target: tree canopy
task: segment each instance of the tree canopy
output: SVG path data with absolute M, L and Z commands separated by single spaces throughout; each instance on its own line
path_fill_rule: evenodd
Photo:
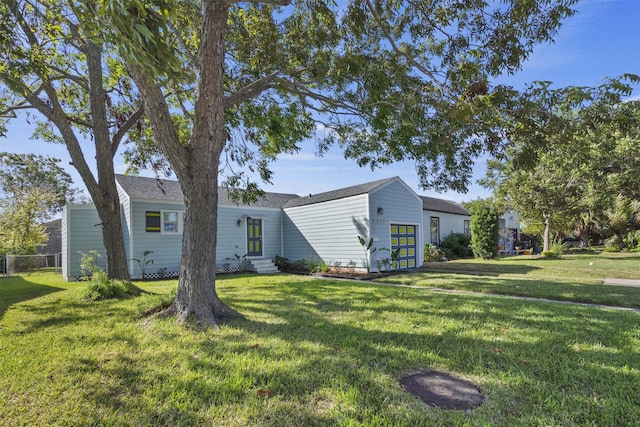
M 239 315 L 220 301 L 214 289 L 217 191 L 219 166 L 228 162 L 258 171 L 262 180 L 270 179 L 269 163 L 280 153 L 297 151 L 299 141 L 314 135 L 317 125 L 328 130 L 317 142 L 320 153 L 335 143 L 362 166 L 378 167 L 400 160 L 413 160 L 424 187 L 466 189 L 474 157 L 485 150 L 497 150 L 503 142 L 494 106 L 503 102 L 506 91 L 492 89 L 491 80 L 500 74 L 515 72 L 537 43 L 551 40 L 562 19 L 574 13 L 572 0 L 554 1 L 486 3 L 481 1 L 425 2 L 387 2 L 356 0 L 338 4 L 311 0 L 291 2 L 284 0 L 241 2 L 215 0 L 192 2 L 102 0 L 82 3 L 90 15 L 100 18 L 85 30 L 91 38 L 102 36 L 123 57 L 144 102 L 155 141 L 180 180 L 187 212 L 183 240 L 181 273 L 178 293 L 168 313 L 177 313 L 180 321 L 192 315 L 215 325 L 220 317 Z M 231 173 L 227 181 L 251 187 L 243 169 Z
M 84 23 L 93 17 L 78 14 L 80 3 L 75 1 L 59 1 L 3 0 L 0 5 L 0 134 L 4 134 L 6 122 L 15 119 L 23 112 L 34 124 L 34 137 L 48 142 L 65 144 L 74 167 L 79 173 L 98 212 L 103 230 L 103 245 L 106 251 L 107 269 L 110 276 L 116 278 L 128 278 L 128 274 L 118 199 L 113 170 L 113 157 L 130 131 L 140 125 L 143 112 L 130 79 L 121 61 L 111 54 L 100 39 L 84 37 L 82 30 Z M 96 250 L 102 245 L 96 241 Z
M 492 104 L 501 104 L 504 91 L 492 89 L 492 79 L 504 73 L 515 72 L 537 43 L 551 41 L 562 19 L 574 13 L 572 1 L 505 2 L 489 5 L 482 1 L 424 2 L 379 2 L 361 0 L 338 4 L 315 1 L 220 2 L 225 8 L 223 55 L 224 73 L 222 83 L 228 139 L 222 163 L 238 163 L 241 168 L 252 164 L 265 180 L 271 177 L 268 164 L 279 153 L 298 150 L 297 143 L 310 136 L 316 137 L 320 154 L 336 143 L 361 166 L 379 167 L 399 160 L 413 160 L 424 187 L 465 191 L 470 179 L 474 158 L 485 149 L 496 150 L 502 141 Z M 203 14 L 198 2 L 128 2 L 108 0 L 86 3 L 91 15 L 104 17 L 94 21 L 94 32 L 110 31 L 106 36 L 129 62 L 152 76 L 162 86 L 172 112 L 189 122 L 179 136 L 187 144 L 193 119 L 193 107 L 202 75 L 198 58 Z M 318 126 L 328 130 L 320 136 L 314 132 Z M 241 172 L 230 174 L 236 181 Z M 175 123 L 183 130 L 185 122 Z
M 48 237 L 45 232 L 42 223 L 48 220 L 68 202 L 72 200 L 77 192 L 72 186 L 71 177 L 58 165 L 59 159 L 33 154 L 24 155 L 8 153 L 0 153 L 0 252 L 15 254 L 33 254 L 40 245 L 46 243 Z
M 271 0 L 242 2 L 225 0 L 183 1 L 151 0 L 62 1 L 59 11 L 74 12 L 79 19 L 52 37 L 79 41 L 74 51 L 81 56 L 107 49 L 124 64 L 140 94 L 152 133 L 139 133 L 146 149 L 155 142 L 180 181 L 187 213 L 183 238 L 181 274 L 176 298 L 169 311 L 183 321 L 191 315 L 215 324 L 220 317 L 239 315 L 220 301 L 214 289 L 218 174 L 222 166 L 235 165 L 227 173 L 227 182 L 255 190 L 246 171 L 255 170 L 263 180 L 270 180 L 269 164 L 281 153 L 297 151 L 299 141 L 316 136 L 320 153 L 336 143 L 361 166 L 379 167 L 400 160 L 414 160 L 423 187 L 465 190 L 470 178 L 474 158 L 483 151 L 498 151 L 504 142 L 497 107 L 508 102 L 509 91 L 493 85 L 492 80 L 501 74 L 516 72 L 537 43 L 551 41 L 562 20 L 575 12 L 572 7 L 576 0 L 558 0 L 486 2 L 478 0 L 428 1 L 390 1 L 356 0 L 341 2 Z M 319 125 L 328 131 L 318 138 L 315 130 Z M 90 77 L 101 70 L 88 66 Z M 107 55 L 101 61 L 111 64 Z
M 631 177 L 640 172 L 638 131 L 640 123 L 640 104 L 636 101 L 624 101 L 624 97 L 629 95 L 639 78 L 633 74 L 610 79 L 597 88 L 579 87 L 551 89 L 549 82 L 535 82 L 522 94 L 513 110 L 513 117 L 505 127 L 505 135 L 510 144 L 497 159 L 490 161 L 487 177 L 483 182 L 486 186 L 493 188 L 495 197 L 520 214 L 523 221 L 530 226 L 542 225 L 544 238 L 544 250 L 549 250 L 551 231 L 563 234 L 574 232 L 583 237 L 606 220 L 605 212 L 615 206 L 614 200 L 619 196 L 629 200 L 637 199 L 638 193 Z

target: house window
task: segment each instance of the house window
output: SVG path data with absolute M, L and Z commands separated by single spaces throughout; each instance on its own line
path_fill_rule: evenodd
M 162 233 L 167 234 L 177 234 L 182 233 L 182 226 L 181 221 L 182 213 L 177 211 L 162 211 Z
M 185 217 L 184 212 L 178 211 L 145 211 L 145 228 L 146 232 L 155 232 L 165 234 L 182 234 L 184 227 L 184 219 Z
M 464 234 L 468 236 L 472 235 L 471 234 L 470 229 L 470 220 L 464 220 Z
M 146 211 L 146 232 L 161 232 L 161 211 Z
M 439 217 L 430 217 L 430 240 L 431 244 L 438 245 L 440 242 L 440 237 L 439 239 L 440 234 Z

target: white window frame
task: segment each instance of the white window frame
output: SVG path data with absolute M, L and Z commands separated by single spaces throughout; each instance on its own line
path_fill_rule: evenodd
M 183 233 L 184 227 L 184 211 L 170 210 L 161 210 L 161 221 L 160 225 L 161 229 L 161 234 L 174 235 L 178 235 Z M 171 213 L 175 213 L 177 217 L 176 221 L 177 221 L 176 227 L 176 231 L 165 231 L 165 213 L 169 214 Z

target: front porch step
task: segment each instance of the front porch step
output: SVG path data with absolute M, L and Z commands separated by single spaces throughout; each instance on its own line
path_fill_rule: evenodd
M 271 259 L 248 259 L 249 262 L 253 268 L 254 271 L 261 274 L 276 273 L 280 272 L 278 268 Z

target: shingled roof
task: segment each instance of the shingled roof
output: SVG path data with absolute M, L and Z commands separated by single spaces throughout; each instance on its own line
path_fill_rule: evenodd
M 162 179 L 142 177 L 128 176 L 116 174 L 116 180 L 125 192 L 133 199 L 145 199 L 162 201 L 181 202 L 185 202 L 178 181 Z M 264 197 L 259 199 L 249 206 L 276 208 L 282 208 L 287 201 L 300 197 L 294 194 L 273 193 L 267 192 Z M 229 198 L 227 190 L 223 187 L 219 187 L 219 191 L 218 196 L 220 205 L 240 205 L 243 203 L 236 203 Z
M 460 204 L 455 202 L 441 199 L 424 196 L 419 196 L 422 200 L 423 206 L 423 210 L 428 210 L 432 211 L 448 213 L 470 216 L 470 212 Z
M 321 193 L 301 197 L 289 200 L 283 207 L 286 208 L 301 206 L 324 202 L 341 199 L 367 193 L 397 178 L 388 178 L 371 182 Z

